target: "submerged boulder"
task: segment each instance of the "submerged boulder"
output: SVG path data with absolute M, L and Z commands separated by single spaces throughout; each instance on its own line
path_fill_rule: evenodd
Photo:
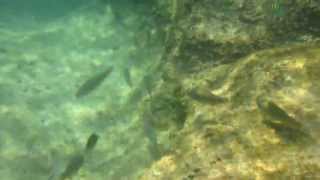
M 320 170 L 319 158 L 320 116 L 320 70 L 320 43 L 284 46 L 255 52 L 233 63 L 221 65 L 214 68 L 202 70 L 192 76 L 180 78 L 181 87 L 181 95 L 185 105 L 188 109 L 185 122 L 182 129 L 171 132 L 174 136 L 168 140 L 172 150 L 157 161 L 142 175 L 141 179 L 228 179 L 232 178 L 241 179 L 257 178 L 266 179 L 278 179 L 295 176 L 299 179 L 307 176 L 315 178 Z M 188 92 L 196 87 L 200 88 L 204 87 L 212 94 L 227 100 L 217 104 L 207 103 L 191 97 Z

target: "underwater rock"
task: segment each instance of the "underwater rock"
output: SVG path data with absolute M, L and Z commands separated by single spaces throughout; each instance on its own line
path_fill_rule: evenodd
M 150 105 L 150 110 L 151 114 L 155 117 L 154 120 L 156 120 L 152 123 L 154 124 L 156 128 L 162 129 L 166 129 L 170 127 L 171 126 L 181 129 L 184 127 L 187 112 L 186 111 L 186 104 L 185 106 L 179 96 L 167 95 L 166 96 L 165 92 L 169 92 L 172 90 L 167 89 L 164 91 L 159 94 L 155 94 L 151 100 Z
M 188 105 L 185 111 L 186 120 L 183 128 L 177 134 L 175 129 L 171 130 L 169 124 L 165 129 L 176 136 L 166 142 L 159 138 L 160 144 L 170 144 L 174 146 L 172 156 L 177 169 L 170 172 L 164 165 L 159 168 L 155 167 L 161 160 L 154 163 L 144 174 L 144 179 L 183 179 L 193 169 L 201 167 L 201 172 L 206 172 L 198 179 L 248 179 L 259 176 L 263 179 L 282 179 L 295 175 L 299 178 L 303 178 L 307 168 L 312 167 L 306 171 L 311 174 L 316 174 L 320 169 L 318 159 L 310 158 L 300 159 L 301 156 L 308 157 L 315 152 L 308 152 L 309 148 L 316 148 L 319 143 L 319 126 L 320 97 L 318 92 L 320 85 L 319 81 L 320 45 L 316 43 L 287 46 L 259 51 L 231 63 L 203 69 L 190 75 L 186 74 L 173 73 L 173 79 L 181 82 L 181 93 L 175 94 L 166 88 L 171 81 L 167 82 L 154 91 L 163 91 L 163 97 L 182 97 L 184 105 Z M 156 106 L 163 103 L 160 99 L 154 98 L 153 107 L 155 112 L 161 111 L 162 106 Z M 228 155 L 222 157 L 222 161 L 214 163 L 215 157 L 220 156 L 221 151 L 229 151 Z M 158 117 L 162 120 L 169 117 L 173 112 L 157 113 Z M 174 64 L 168 63 L 168 72 L 175 68 Z M 223 100 L 214 96 L 216 92 L 223 95 Z M 218 101 L 219 105 L 215 106 L 207 105 Z M 184 166 L 185 162 L 192 162 L 188 168 Z M 239 166 L 247 167 L 244 169 L 239 168 Z M 170 56 L 167 61 L 171 62 Z M 153 172 L 158 173 L 155 177 Z M 167 103 L 167 98 L 163 98 Z
M 170 27 L 163 30 L 166 34 L 166 45 L 168 49 L 166 55 L 165 59 L 175 67 L 175 70 L 182 74 L 189 74 L 198 72 L 203 68 L 209 68 L 216 65 L 232 63 L 245 56 L 258 50 L 276 47 L 282 44 L 312 41 L 316 40 L 319 36 L 320 28 L 320 24 L 318 20 L 320 15 L 319 1 L 301 1 L 261 0 L 257 1 L 251 0 L 204 1 L 198 1 L 188 0 L 180 2 L 179 0 L 173 1 L 168 0 L 160 1 L 158 0 L 157 15 L 171 19 Z
M 85 81 L 79 88 L 76 93 L 76 97 L 79 98 L 85 96 L 89 94 L 99 86 L 108 75 L 110 75 L 113 70 L 113 67 L 108 67 L 106 70 L 93 76 Z

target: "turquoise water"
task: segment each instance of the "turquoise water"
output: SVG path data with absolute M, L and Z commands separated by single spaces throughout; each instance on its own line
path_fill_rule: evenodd
M 22 2 L 18 1 L 0 0 L 0 112 L 0 179 L 16 180 L 29 179 L 35 180 L 50 179 L 61 179 L 61 174 L 65 171 L 73 156 L 83 152 L 87 140 L 91 133 L 95 133 L 100 137 L 92 153 L 83 155 L 85 160 L 79 171 L 69 176 L 75 179 L 130 179 L 135 178 L 155 159 L 148 147 L 148 139 L 144 130 L 144 126 L 138 121 L 138 108 L 135 104 L 147 93 L 145 89 L 141 87 L 144 77 L 149 74 L 160 59 L 162 50 L 161 41 L 148 42 L 148 38 L 140 27 L 147 29 L 153 27 L 146 24 L 140 13 L 143 5 L 138 2 L 116 1 L 67 1 L 44 1 L 36 0 Z M 109 67 L 113 67 L 113 71 L 104 79 L 102 83 L 82 97 L 77 98 L 75 95 L 81 85 Z M 129 97 L 134 93 L 141 94 L 134 102 L 128 103 Z

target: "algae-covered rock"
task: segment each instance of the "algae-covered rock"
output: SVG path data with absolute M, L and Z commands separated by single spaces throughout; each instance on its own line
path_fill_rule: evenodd
M 319 2 L 315 0 L 307 1 L 299 1 L 291 0 L 287 1 L 273 0 L 224 0 L 212 1 L 202 0 L 198 1 L 188 0 L 182 0 L 180 1 L 159 1 L 155 11 L 161 17 L 165 19 L 170 19 L 168 26 L 161 25 L 160 29 L 167 33 L 165 40 L 167 48 L 164 59 L 175 66 L 176 72 L 189 74 L 219 64 L 227 64 L 258 50 L 275 47 L 285 43 L 315 41 L 319 35 L 320 29 L 319 23 L 316 19 L 320 16 Z
M 249 55 L 234 63 L 218 66 L 216 68 L 203 70 L 191 76 L 187 76 L 180 80 L 182 88 L 184 103 L 188 105 L 188 111 L 186 118 L 185 126 L 170 139 L 166 142 L 171 144 L 173 150 L 156 162 L 145 172 L 141 179 L 257 179 L 282 179 L 288 177 L 302 178 L 307 176 L 312 178 L 316 178 L 320 169 L 319 158 L 319 136 L 320 128 L 319 113 L 320 107 L 318 90 L 320 77 L 316 68 L 320 63 L 320 44 L 304 44 L 264 50 Z M 207 89 L 214 95 L 220 96 L 229 100 L 216 104 L 208 103 L 191 98 L 188 92 L 194 87 Z M 209 84 L 213 82 L 217 82 L 216 87 Z M 162 162 L 168 162 L 170 156 L 170 165 Z

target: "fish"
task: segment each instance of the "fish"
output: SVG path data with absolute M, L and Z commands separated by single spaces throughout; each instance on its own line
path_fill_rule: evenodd
M 53 150 L 52 150 L 49 155 L 49 159 L 51 163 L 50 173 L 48 179 L 46 180 L 58 180 L 58 179 L 64 170 L 64 165 L 62 156 L 57 151 Z
M 152 125 L 150 121 L 148 120 L 144 120 L 144 132 L 147 137 L 151 143 L 155 144 L 159 144 L 156 142 L 158 142 L 157 137 L 155 130 Z
M 142 91 L 139 89 L 135 89 L 135 91 L 134 89 L 132 93 L 131 91 L 131 93 L 128 100 L 129 104 L 136 104 L 144 95 L 144 91 Z
M 256 99 L 256 102 L 258 109 L 262 112 L 263 118 L 262 124 L 263 123 L 270 128 L 274 129 L 277 134 L 284 140 L 287 142 L 304 143 L 302 142 L 310 143 L 314 141 L 310 134 L 309 134 L 303 129 L 303 125 L 293 117 L 291 116 L 283 109 L 274 102 L 264 97 L 260 96 Z
M 103 82 L 106 77 L 112 73 L 113 69 L 113 67 L 109 67 L 104 71 L 99 73 L 86 80 L 78 89 L 75 95 L 77 97 L 75 98 L 80 98 L 89 94 L 99 86 Z
M 130 69 L 128 68 L 124 68 L 123 72 L 124 78 L 129 87 L 132 87 L 132 83 Z
M 154 84 L 154 80 L 152 76 L 150 75 L 146 75 L 143 79 L 143 84 L 147 92 L 151 99 L 152 95 L 152 91 Z
M 147 146 L 149 151 L 154 160 L 160 159 L 161 155 L 161 154 L 158 147 L 158 140 L 156 132 L 150 121 L 151 120 L 146 119 L 145 121 L 144 119 L 144 124 L 143 129 L 144 127 L 144 132 L 146 136 L 149 141 L 148 146 Z
M 257 105 L 258 107 L 265 115 L 269 117 L 268 120 L 265 121 L 265 123 L 272 127 L 284 127 L 292 129 L 299 129 L 303 126 L 297 120 L 292 117 L 283 109 L 277 105 L 277 104 L 270 100 L 268 100 L 262 97 L 258 97 L 256 100 Z
M 87 143 L 85 149 L 86 152 L 92 151 L 92 149 L 96 146 L 97 140 L 98 142 L 99 136 L 97 134 L 93 133 L 94 134 L 91 134 L 87 141 Z
M 127 25 L 125 23 L 125 19 L 123 15 L 120 13 L 122 12 L 117 5 L 111 2 L 110 3 L 111 10 L 113 17 L 113 21 L 116 27 L 121 28 L 118 30 L 123 30 L 127 28 Z
M 80 154 L 75 154 L 75 155 L 71 157 L 66 167 L 66 168 L 61 175 L 59 179 L 62 180 L 64 180 L 71 177 L 77 173 L 82 166 L 83 166 L 85 157 L 83 153 L 78 153 Z
M 209 104 L 213 105 L 225 102 L 226 100 L 225 98 L 215 95 L 214 94 L 210 92 L 210 90 L 203 88 L 195 88 L 191 90 L 190 90 L 188 94 L 191 98 L 203 103 Z
M 97 134 L 94 133 L 90 135 L 87 141 L 84 153 L 77 153 L 72 156 L 67 164 L 66 168 L 65 169 L 61 174 L 59 179 L 62 180 L 69 178 L 75 175 L 83 165 L 85 161 L 85 157 L 89 151 L 90 152 L 95 147 L 99 137 Z

